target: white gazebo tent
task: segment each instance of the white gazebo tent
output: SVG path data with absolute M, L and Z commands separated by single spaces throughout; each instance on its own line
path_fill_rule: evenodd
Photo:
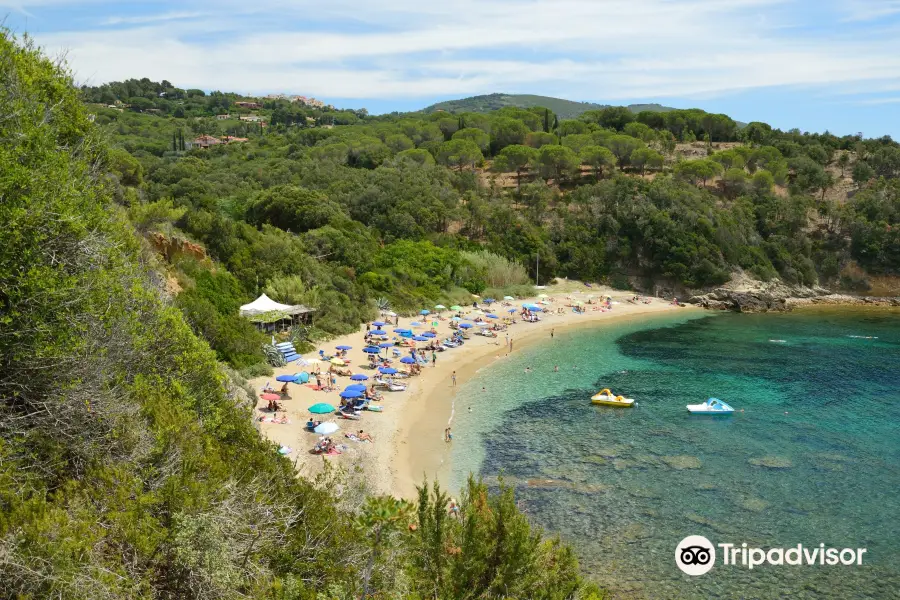
M 278 324 L 282 324 L 282 328 L 289 327 L 312 313 L 313 309 L 300 305 L 288 305 L 279 303 L 273 300 L 263 293 L 259 298 L 250 303 L 240 307 L 240 315 L 249 319 L 266 331 L 271 331 L 277 328 Z

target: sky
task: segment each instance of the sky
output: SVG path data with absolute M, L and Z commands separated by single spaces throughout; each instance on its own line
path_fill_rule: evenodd
M 78 82 L 91 85 L 131 78 L 166 79 L 178 87 L 228 91 L 251 95 L 282 93 L 310 95 L 343 108 L 367 108 L 370 113 L 416 110 L 438 101 L 496 92 L 537 94 L 608 104 L 657 102 L 679 108 L 695 107 L 728 114 L 739 121 L 764 121 L 783 129 L 900 137 L 900 0 L 315 0 L 155 0 L 0 0 L 0 17 L 16 35 L 28 34 L 53 57 L 64 57 Z

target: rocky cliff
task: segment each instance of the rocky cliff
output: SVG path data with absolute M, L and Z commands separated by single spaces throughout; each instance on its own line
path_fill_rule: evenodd
M 703 293 L 690 296 L 686 301 L 705 308 L 741 312 L 789 311 L 796 307 L 812 305 L 861 305 L 900 306 L 900 297 L 879 297 L 838 294 L 824 288 L 788 285 L 778 280 L 762 282 L 740 274 L 723 286 Z

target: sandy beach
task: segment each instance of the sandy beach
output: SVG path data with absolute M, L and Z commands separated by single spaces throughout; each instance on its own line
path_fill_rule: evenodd
M 430 481 L 436 478 L 445 486 L 450 467 L 448 445 L 444 440 L 444 431 L 452 419 L 454 390 L 452 375 L 455 370 L 457 387 L 461 385 L 477 371 L 505 358 L 508 352 L 506 333 L 512 341 L 512 352 L 516 353 L 538 340 L 549 337 L 551 330 L 562 332 L 570 328 L 601 324 L 663 311 L 698 309 L 677 307 L 665 300 L 651 299 L 649 304 L 627 302 L 634 294 L 598 287 L 588 288 L 578 282 L 566 282 L 541 291 L 551 303 L 541 315 L 541 321 L 534 323 L 518 321 L 495 339 L 474 334 L 462 347 L 438 353 L 436 365 L 423 367 L 422 374 L 408 379 L 409 385 L 405 392 L 383 392 L 383 412 L 364 411 L 359 421 L 342 419 L 332 415 L 317 415 L 317 419 L 335 422 L 341 430 L 329 436 L 342 446 L 342 454 L 325 456 L 309 453 L 319 436 L 304 430 L 312 403 L 326 402 L 336 406 L 341 402 L 337 392 L 351 383 L 349 377 L 338 377 L 336 392 L 319 391 L 302 384 L 289 384 L 290 399 L 284 400 L 279 417 L 287 413 L 288 423 L 259 422 L 261 433 L 274 442 L 291 449 L 288 457 L 295 462 L 298 472 L 307 477 L 314 477 L 324 469 L 325 461 L 342 466 L 362 477 L 371 492 L 411 498 L 426 475 Z M 358 332 L 330 340 L 303 356 L 310 359 L 322 349 L 329 356 L 338 345 L 352 346 L 347 356 L 352 371 L 372 375 L 372 371 L 357 368 L 367 363 L 367 355 L 363 352 L 365 329 L 363 324 Z M 274 380 L 279 375 L 312 372 L 317 365 L 301 366 L 293 363 L 276 369 L 273 376 L 257 378 L 249 382 L 259 394 L 267 383 L 277 389 L 282 385 Z M 585 304 L 586 313 L 577 313 L 565 304 L 600 300 L 612 296 L 612 310 L 603 312 L 598 304 Z M 542 300 L 536 297 L 511 301 L 511 307 L 494 304 L 492 311 L 506 316 L 506 310 Z M 438 340 L 450 336 L 451 311 L 442 311 L 445 319 L 438 321 Z M 343 434 L 361 430 L 373 436 L 374 443 L 352 441 Z M 408 327 L 420 317 L 399 317 L 399 327 Z M 271 418 L 270 414 L 258 410 L 266 407 L 266 401 L 259 400 L 256 417 Z M 471 306 L 462 311 L 463 317 L 473 319 L 478 315 Z M 327 371 L 328 363 L 319 363 L 320 370 Z M 435 315 L 429 315 L 427 323 L 431 324 Z M 383 327 L 390 333 L 396 326 Z

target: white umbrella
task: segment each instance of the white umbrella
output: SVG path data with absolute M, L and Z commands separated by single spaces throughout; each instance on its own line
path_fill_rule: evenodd
M 339 430 L 339 427 L 335 423 L 331 422 L 323 422 L 314 428 L 313 432 L 320 434 L 328 434 L 333 433 Z

